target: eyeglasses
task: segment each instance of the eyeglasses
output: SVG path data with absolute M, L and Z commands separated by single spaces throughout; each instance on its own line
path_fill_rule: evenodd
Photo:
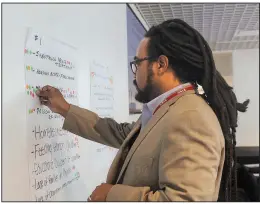
M 137 68 L 138 70 L 138 65 L 143 61 L 152 59 L 153 58 L 148 56 L 140 59 L 138 59 L 138 58 L 131 62 L 130 61 L 130 66 L 133 73 L 136 74 Z

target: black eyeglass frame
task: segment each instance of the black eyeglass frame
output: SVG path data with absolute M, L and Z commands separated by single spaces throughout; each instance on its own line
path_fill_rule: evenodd
M 148 56 L 140 59 L 138 59 L 138 58 L 130 62 L 130 67 L 134 75 L 135 74 L 136 74 L 138 68 L 138 64 L 139 64 L 144 61 L 147 60 L 155 59 L 155 57 Z

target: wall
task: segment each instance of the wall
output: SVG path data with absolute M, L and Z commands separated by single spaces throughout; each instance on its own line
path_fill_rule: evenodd
M 228 84 L 232 86 L 233 74 L 233 64 L 232 52 L 226 52 L 222 51 L 224 52 L 213 52 L 213 56 L 216 68 L 227 82 Z
M 3 158 L 2 163 L 3 200 L 15 200 L 17 201 L 28 200 L 29 194 L 29 180 L 27 154 L 26 119 L 25 83 L 24 62 L 23 53 L 26 31 L 25 27 L 32 27 L 43 33 L 68 43 L 78 48 L 79 104 L 83 107 L 88 108 L 90 91 L 89 82 L 89 66 L 90 60 L 95 60 L 109 66 L 114 75 L 115 97 L 115 119 L 118 121 L 124 121 L 128 120 L 128 82 L 127 57 L 126 8 L 126 4 L 4 4 L 2 11 L 2 38 L 3 61 L 2 68 L 2 89 L 3 93 L 2 110 L 2 154 Z M 84 184 L 82 187 L 86 197 L 94 188 L 88 188 L 88 182 L 87 178 L 94 177 L 89 171 L 88 161 L 93 160 L 93 155 L 88 155 L 87 151 L 90 144 L 85 141 L 80 141 L 82 148 L 81 160 L 82 164 Z M 104 175 L 96 175 L 95 177 L 104 177 Z
M 237 146 L 259 146 L 259 49 L 252 49 L 250 50 L 238 50 L 233 52 L 233 78 L 234 90 L 236 94 L 238 101 L 241 102 L 248 98 L 251 99 L 246 113 L 239 113 L 237 133 Z

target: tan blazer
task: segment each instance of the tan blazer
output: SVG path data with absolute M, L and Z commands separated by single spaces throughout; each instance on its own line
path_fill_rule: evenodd
M 64 122 L 63 128 L 75 134 L 96 142 L 118 148 L 119 150 L 112 164 L 107 177 L 107 183 L 115 184 L 110 191 L 106 199 L 108 201 L 217 201 L 224 160 L 224 138 L 220 125 L 216 116 L 210 107 L 201 97 L 196 95 L 194 91 L 187 91 L 170 100 L 161 107 L 141 131 L 129 152 L 125 152 L 131 138 L 139 131 L 141 126 L 139 117 L 138 122 L 131 124 L 126 123 L 118 124 L 112 119 L 104 119 L 100 118 L 94 113 L 76 106 L 71 105 L 70 109 Z M 120 158 L 126 153 L 127 155 L 122 165 L 120 165 Z

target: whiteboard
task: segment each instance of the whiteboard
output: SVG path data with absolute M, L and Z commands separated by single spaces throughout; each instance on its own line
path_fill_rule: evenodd
M 105 63 L 110 69 L 113 76 L 114 86 L 114 117 L 116 121 L 121 122 L 128 121 L 129 117 L 128 111 L 127 58 L 126 9 L 126 4 L 3 4 L 2 16 L 3 20 L 2 44 L 3 48 L 2 58 L 3 62 L 2 67 L 2 89 L 3 93 L 2 110 L 3 117 L 2 126 L 2 159 L 2 197 L 4 201 L 27 201 L 31 200 L 30 194 L 29 175 L 26 133 L 26 113 L 25 75 L 23 50 L 25 45 L 26 33 L 26 28 L 31 27 L 42 33 L 46 33 L 54 38 L 67 43 L 77 48 L 76 59 L 78 63 L 78 101 L 80 106 L 84 108 L 90 108 L 90 85 L 89 66 L 91 61 Z M 68 193 L 56 200 L 67 201 L 75 200 L 85 201 L 96 186 L 105 181 L 108 170 L 115 154 L 112 150 L 110 155 L 102 154 L 102 150 L 96 151 L 100 148 L 99 144 L 79 138 L 80 147 L 78 152 L 81 156 L 80 161 L 77 167 L 81 173 L 81 180 L 74 184 L 69 185 L 67 188 Z

